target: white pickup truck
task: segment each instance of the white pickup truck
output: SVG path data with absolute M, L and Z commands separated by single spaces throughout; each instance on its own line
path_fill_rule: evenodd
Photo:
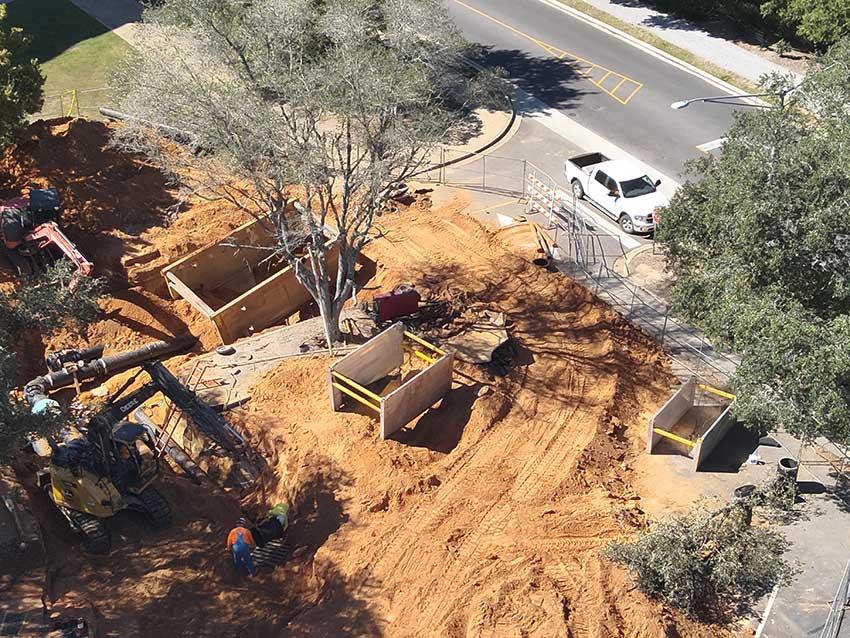
M 565 175 L 571 186 L 573 193 L 578 199 L 587 198 L 621 226 L 623 231 L 630 234 L 641 233 L 652 233 L 655 229 L 658 210 L 669 203 L 668 199 L 657 190 L 661 180 L 652 181 L 641 169 L 626 161 L 614 161 L 600 153 L 588 153 L 569 158 L 565 163 Z

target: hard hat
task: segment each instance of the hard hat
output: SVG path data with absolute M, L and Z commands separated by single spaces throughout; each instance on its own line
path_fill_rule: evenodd
M 240 517 L 238 520 L 238 525 L 243 527 L 247 525 L 248 523 L 247 519 L 243 517 Z

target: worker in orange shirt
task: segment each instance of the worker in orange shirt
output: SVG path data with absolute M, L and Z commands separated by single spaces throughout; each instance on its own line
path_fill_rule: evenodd
M 246 569 L 250 577 L 255 575 L 256 571 L 251 556 L 251 552 L 255 545 L 252 533 L 247 527 L 247 522 L 245 518 L 240 518 L 237 525 L 229 533 L 227 539 L 227 549 L 231 552 L 234 564 L 237 570 Z

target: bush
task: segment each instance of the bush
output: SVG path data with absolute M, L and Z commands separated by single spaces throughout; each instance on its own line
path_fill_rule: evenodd
M 652 0 L 652 4 L 660 10 L 689 20 L 702 21 L 716 16 L 732 20 L 748 26 L 797 39 L 819 50 L 824 50 L 850 33 L 850 3 L 846 0 Z
M 5 21 L 7 9 L 5 5 L 0 4 L 0 147 L 5 147 L 12 143 L 17 133 L 26 122 L 26 116 L 39 111 L 43 102 L 43 89 L 44 79 L 36 61 L 28 57 L 30 41 L 20 28 L 7 28 Z
M 34 329 L 42 333 L 48 334 L 67 326 L 77 326 L 84 325 L 94 320 L 100 312 L 98 301 L 102 295 L 104 286 L 103 280 L 86 277 L 75 277 L 75 268 L 69 261 L 62 259 L 48 269 L 45 273 L 21 283 L 18 289 L 12 293 L 0 294 L 0 321 L 7 333 L 15 334 Z
M 737 503 L 713 512 L 698 509 L 665 521 L 631 541 L 611 543 L 604 551 L 608 558 L 628 568 L 636 578 L 639 588 L 650 596 L 657 597 L 695 617 L 704 620 L 717 620 L 748 608 L 777 584 L 787 582 L 794 572 L 782 557 L 787 548 L 787 543 L 782 535 L 768 528 L 750 525 L 750 505 Z
M 25 331 L 34 330 L 46 335 L 68 325 L 84 325 L 94 319 L 100 311 L 97 303 L 103 291 L 103 281 L 99 279 L 83 278 L 78 281 L 73 291 L 69 289 L 73 268 L 69 262 L 62 260 L 41 276 L 22 282 L 17 292 L 0 294 L 0 462 L 14 453 L 29 434 L 47 435 L 63 424 L 62 415 L 49 413 L 33 415 L 19 394 L 14 391 L 19 382 L 13 344 Z

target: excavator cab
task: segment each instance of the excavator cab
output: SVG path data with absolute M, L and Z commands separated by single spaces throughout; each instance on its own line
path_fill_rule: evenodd
M 132 493 L 136 493 L 148 487 L 160 473 L 160 459 L 156 451 L 155 437 L 146 426 L 128 421 L 121 421 L 115 427 L 112 434 L 113 452 L 113 482 Z

